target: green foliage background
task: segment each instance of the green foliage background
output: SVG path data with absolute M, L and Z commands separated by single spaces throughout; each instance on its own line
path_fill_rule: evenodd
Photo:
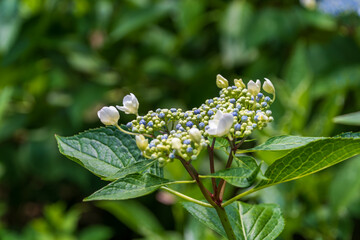
M 246 80 L 268 77 L 273 81 L 277 92 L 277 99 L 273 106 L 274 123 L 263 131 L 252 135 L 260 143 L 272 136 L 286 134 L 310 136 L 330 136 L 346 131 L 359 131 L 358 127 L 335 124 L 332 119 L 338 115 L 358 111 L 360 107 L 360 18 L 349 13 L 335 17 L 304 8 L 296 1 L 283 0 L 263 1 L 147 0 L 99 1 L 73 0 L 2 0 L 0 4 L 0 153 L 0 239 L 131 239 L 135 238 L 158 239 L 219 239 L 216 235 L 188 216 L 179 204 L 165 206 L 157 201 L 162 196 L 154 194 L 136 201 L 81 203 L 82 199 L 104 185 L 99 179 L 59 154 L 53 134 L 72 135 L 83 130 L 100 126 L 96 113 L 102 106 L 120 104 L 123 97 L 131 91 L 140 100 L 140 114 L 159 107 L 173 107 L 192 108 L 218 93 L 214 78 L 218 72 L 230 80 L 238 76 Z M 360 237 L 360 201 L 359 158 L 355 158 L 325 171 L 301 180 L 266 189 L 249 198 L 248 202 L 279 203 L 286 219 L 286 227 L 280 239 L 355 239 Z M 173 177 L 186 176 L 177 165 L 169 165 L 167 171 Z M 125 124 L 131 116 L 122 115 L 120 121 Z M 273 157 L 269 154 L 260 158 L 267 160 Z

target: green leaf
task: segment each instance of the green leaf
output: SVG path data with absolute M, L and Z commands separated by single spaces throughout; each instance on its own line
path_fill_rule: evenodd
M 265 176 L 269 180 L 262 180 L 255 189 L 262 189 L 262 188 L 300 178 L 324 169 L 340 162 L 356 155 L 360 153 L 360 139 L 355 136 L 358 134 L 354 134 L 355 138 L 349 137 L 342 138 L 340 137 L 319 139 L 315 141 L 311 142 L 304 146 L 293 150 L 283 157 L 273 163 L 265 172 Z
M 360 111 L 358 112 L 356 112 L 343 115 L 335 117 L 333 120 L 334 122 L 338 124 L 351 125 L 359 126 L 360 124 Z
M 255 159 L 251 157 L 247 156 L 240 156 L 239 158 L 235 157 L 234 165 L 238 165 L 235 167 L 218 171 L 212 174 L 203 176 L 201 177 L 216 178 L 220 178 L 225 180 L 229 183 L 235 186 L 239 187 L 243 187 L 243 188 L 251 186 L 254 182 L 258 173 L 259 173 L 260 168 L 256 163 Z
M 134 198 L 142 196 L 149 194 L 153 192 L 162 186 L 171 183 L 172 181 L 147 173 L 145 174 L 133 174 L 129 175 L 125 178 L 119 179 L 111 183 L 99 190 L 94 193 L 85 199 L 85 201 L 100 200 L 121 200 Z
M 318 137 L 309 137 L 293 136 L 289 136 L 285 135 L 283 136 L 279 136 L 273 137 L 269 139 L 264 143 L 253 148 L 245 150 L 241 150 L 241 152 L 245 152 L 266 151 L 278 151 L 289 150 L 303 146 L 313 141 L 315 141 L 320 139 L 324 139 L 326 138 Z
M 239 202 L 234 202 L 225 208 L 237 239 L 244 240 L 270 240 L 275 239 L 282 231 L 285 224 L 279 206 L 272 204 L 263 204 L 255 205 Z M 183 205 L 194 217 L 207 226 L 222 235 L 226 237 L 226 234 L 216 213 L 215 209 L 203 207 L 193 203 L 187 202 L 183 203 Z
M 147 160 L 143 161 L 137 162 L 127 167 L 123 168 L 113 175 L 109 177 L 105 178 L 103 178 L 103 180 L 112 181 L 117 179 L 122 178 L 130 174 L 137 173 L 149 168 L 151 166 L 157 162 L 157 160 L 149 161 L 150 160 Z
M 229 146 L 229 142 L 224 138 L 216 138 L 216 140 L 214 146 L 215 149 L 220 150 L 227 152 Z M 212 143 L 213 139 L 214 138 L 209 138 L 210 144 Z
M 150 163 L 152 162 L 141 156 L 141 152 L 137 147 L 133 136 L 123 133 L 114 127 L 107 127 L 90 130 L 71 137 L 66 137 L 56 136 L 60 152 L 67 157 L 83 166 L 87 169 L 100 177 L 112 179 L 126 176 L 126 175 L 140 171 L 143 171 L 145 166 L 150 166 L 145 163 Z M 162 170 L 155 164 L 146 171 L 160 176 L 162 175 Z

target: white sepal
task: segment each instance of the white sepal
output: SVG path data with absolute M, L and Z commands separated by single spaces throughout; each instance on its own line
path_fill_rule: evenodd
M 123 99 L 123 106 L 116 106 L 118 109 L 126 113 L 127 114 L 138 114 L 139 103 L 135 95 L 131 93 L 129 94 L 131 95 L 126 95 Z
M 105 125 L 115 125 L 117 124 L 120 117 L 119 113 L 115 107 L 111 106 L 109 107 L 104 107 L 100 110 L 97 113 L 98 116 L 101 122 Z
M 220 110 L 218 110 L 213 119 L 209 121 L 209 127 L 206 131 L 209 135 L 214 136 L 220 137 L 224 136 L 228 134 L 233 124 L 234 118 L 232 114 L 228 113 L 223 114 Z

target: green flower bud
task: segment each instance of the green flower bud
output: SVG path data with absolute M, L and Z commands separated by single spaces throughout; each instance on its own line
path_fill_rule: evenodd
M 219 74 L 218 74 L 216 79 L 216 83 L 217 87 L 222 88 L 227 88 L 229 84 L 228 83 L 228 82 L 224 77 Z

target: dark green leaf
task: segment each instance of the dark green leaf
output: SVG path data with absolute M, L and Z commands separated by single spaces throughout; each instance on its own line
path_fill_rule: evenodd
M 268 204 L 252 205 L 240 202 L 235 202 L 225 208 L 237 239 L 242 240 L 271 240 L 276 238 L 282 231 L 284 227 L 284 220 L 282 216 L 280 208 L 276 205 L 272 204 Z M 190 202 L 186 202 L 182 204 L 194 217 L 207 226 L 222 235 L 226 237 L 226 234 L 217 215 L 215 210 L 212 208 L 206 208 Z
M 235 157 L 234 165 L 238 165 L 235 167 L 215 172 L 215 173 L 209 175 L 201 176 L 203 177 L 207 177 L 220 178 L 225 180 L 229 183 L 235 186 L 244 188 L 249 186 L 254 183 L 256 177 L 259 172 L 260 168 L 257 164 L 254 158 L 247 156 L 242 156 L 238 157 Z
M 352 137 L 342 138 L 339 137 L 335 138 L 324 138 L 311 142 L 304 146 L 293 150 L 286 155 L 269 166 L 265 173 L 265 177 L 269 179 L 261 181 L 257 187 L 259 189 L 280 183 L 289 181 L 303 177 L 324 169 L 340 162 L 358 154 L 360 154 L 360 138 L 350 138 Z
M 135 141 L 132 136 L 125 134 L 113 127 L 108 127 L 106 128 L 102 128 L 90 130 L 71 137 L 64 137 L 56 136 L 60 152 L 72 160 L 73 160 L 100 177 L 113 179 L 115 177 L 122 177 L 129 174 L 144 170 L 144 167 L 147 161 L 150 165 L 151 161 L 141 156 L 141 152 L 137 147 Z M 147 171 L 158 175 L 163 174 L 156 164 Z
M 303 146 L 313 141 L 320 140 L 318 139 L 323 139 L 325 138 L 317 137 L 309 137 L 293 136 L 289 136 L 285 135 L 283 136 L 279 136 L 273 137 L 269 139 L 264 143 L 253 148 L 245 150 L 241 150 L 241 152 L 245 152 L 266 151 L 278 151 L 289 150 Z
M 111 183 L 99 190 L 94 193 L 85 199 L 85 201 L 100 200 L 121 200 L 134 198 L 142 196 L 149 194 L 153 192 L 162 186 L 172 182 L 171 181 L 148 173 L 144 174 L 133 174 L 129 175 L 124 178 L 119 179 Z

